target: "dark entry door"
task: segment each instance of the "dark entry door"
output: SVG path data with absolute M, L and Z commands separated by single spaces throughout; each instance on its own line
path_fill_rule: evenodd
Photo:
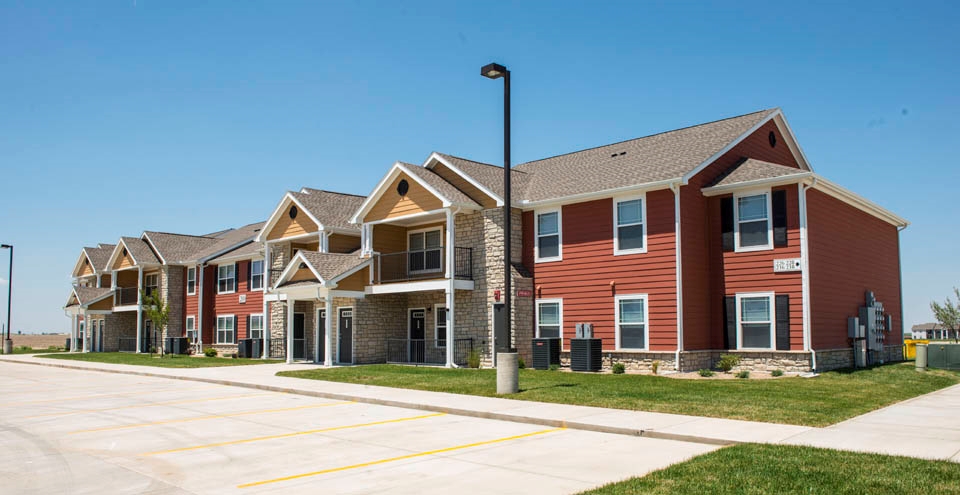
M 503 352 L 509 350 L 510 344 L 507 334 L 506 321 L 506 313 L 504 304 L 494 304 L 493 308 L 494 314 L 494 330 L 495 346 L 496 352 Z
M 294 344 L 293 355 L 294 359 L 305 359 L 305 318 L 303 313 L 294 313 Z
M 319 359 L 322 363 L 325 359 L 326 340 L 325 339 L 326 317 L 326 310 L 322 309 L 318 311 L 318 317 L 317 319 L 319 340 L 317 344 L 319 351 Z
M 420 309 L 410 310 L 410 314 L 409 329 L 410 327 L 409 358 L 410 362 L 419 363 L 425 362 L 425 310 Z
M 353 337 L 353 311 L 349 308 L 339 309 L 338 336 L 339 341 L 338 343 L 339 351 L 338 362 L 343 363 L 353 363 L 352 347 Z
M 105 320 L 100 320 L 98 327 L 97 344 L 96 349 L 97 347 L 97 352 L 103 352 L 103 346 L 104 328 Z

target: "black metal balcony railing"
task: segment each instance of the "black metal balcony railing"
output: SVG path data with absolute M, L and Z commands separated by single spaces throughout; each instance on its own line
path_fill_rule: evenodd
M 137 341 L 136 337 L 119 337 L 119 344 L 118 348 L 119 352 L 136 352 Z
M 138 302 L 138 289 L 134 287 L 125 288 L 119 287 L 115 289 L 114 298 L 114 306 L 136 305 Z
M 285 351 L 286 345 L 284 338 L 271 338 L 269 341 L 269 349 L 268 358 L 283 359 L 287 356 Z
M 446 341 L 430 339 L 386 339 L 386 362 L 394 364 L 418 364 L 441 365 L 446 364 Z M 465 366 L 469 355 L 473 348 L 473 338 L 468 338 L 454 339 L 454 363 L 460 366 Z
M 446 258 L 443 247 L 439 248 L 417 251 L 408 251 L 380 254 L 374 258 L 375 273 L 375 283 L 386 283 L 412 281 L 444 278 L 446 273 Z M 473 280 L 473 267 L 472 248 L 462 247 L 454 247 L 454 275 L 456 279 Z

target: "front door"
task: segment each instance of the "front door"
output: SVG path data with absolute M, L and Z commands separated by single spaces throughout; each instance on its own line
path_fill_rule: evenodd
M 421 309 L 410 310 L 409 333 L 409 361 L 415 363 L 420 363 L 425 362 L 425 310 Z
M 496 352 L 504 352 L 509 350 L 510 344 L 507 333 L 506 322 L 506 316 L 505 305 L 501 303 L 498 303 L 493 305 L 494 319 L 494 330 L 495 348 Z
M 339 311 L 338 334 L 338 363 L 353 363 L 352 347 L 353 337 L 353 328 L 352 324 L 353 318 L 353 310 L 350 308 L 341 308 Z
M 294 342 L 293 355 L 294 359 L 305 359 L 305 315 L 302 313 L 294 313 Z
M 319 361 L 323 362 L 326 356 L 325 352 L 326 346 L 325 334 L 326 322 L 326 310 L 321 308 L 318 312 L 318 316 L 317 320 L 318 330 L 317 335 L 319 336 L 317 345 L 319 350 Z

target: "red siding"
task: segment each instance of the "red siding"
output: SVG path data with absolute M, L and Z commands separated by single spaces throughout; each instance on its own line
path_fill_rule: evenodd
M 614 296 L 637 293 L 647 294 L 649 309 L 649 350 L 674 350 L 676 346 L 676 290 L 674 216 L 674 197 L 668 189 L 647 193 L 647 253 L 613 256 L 613 199 L 605 199 L 562 206 L 562 262 L 533 263 L 533 212 L 525 212 L 523 225 L 524 239 L 523 262 L 533 273 L 537 299 L 563 298 L 564 349 L 569 347 L 569 339 L 575 334 L 575 324 L 579 322 L 593 323 L 595 336 L 603 339 L 604 349 L 615 348 Z M 615 282 L 615 290 L 611 288 L 611 282 Z
M 857 315 L 858 308 L 865 303 L 865 291 L 873 290 L 877 300 L 883 303 L 886 312 L 892 315 L 893 327 L 888 344 L 901 344 L 901 325 L 899 247 L 899 234 L 896 227 L 821 192 L 811 189 L 807 194 L 809 231 L 811 302 L 811 330 L 814 349 L 848 348 L 846 317 Z
M 248 338 L 246 317 L 251 314 L 262 314 L 263 291 L 249 291 L 249 280 L 250 260 L 237 262 L 238 268 L 236 272 L 237 282 L 237 289 L 235 293 L 225 294 L 216 294 L 216 267 L 213 268 L 211 279 L 214 283 L 212 287 L 213 299 L 213 304 L 208 311 L 206 306 L 203 313 L 209 315 L 210 321 L 209 327 L 211 334 L 211 339 L 204 338 L 204 342 L 215 343 L 213 331 L 216 326 L 216 315 L 234 315 L 237 319 L 237 340 Z M 239 302 L 241 294 L 246 296 L 244 304 Z
M 187 295 L 186 270 L 184 272 L 184 285 L 183 289 L 185 306 L 183 326 L 184 330 L 184 337 L 186 334 L 186 316 L 192 316 L 197 317 L 199 313 L 198 305 L 200 288 L 199 275 L 199 270 L 196 271 L 196 289 L 193 295 Z M 195 319 L 195 325 L 199 325 L 199 321 Z
M 725 286 L 725 266 L 727 261 L 722 250 L 718 199 L 704 197 L 700 189 L 708 186 L 719 176 L 740 160 L 747 157 L 799 168 L 797 163 L 775 123 L 771 120 L 690 180 L 689 184 L 681 187 L 681 223 L 683 276 L 684 350 L 724 348 L 723 335 L 723 302 L 720 294 L 730 293 Z M 781 256 L 780 249 L 791 250 L 799 246 L 797 224 L 796 192 L 795 187 L 793 196 L 788 196 L 788 209 L 791 224 L 788 247 L 775 250 L 777 257 L 796 257 L 785 252 Z M 733 278 L 734 287 L 745 292 L 747 275 L 744 273 Z M 802 336 L 802 326 L 791 319 L 792 348 L 796 341 L 793 335 L 798 331 Z M 800 303 L 799 291 L 796 299 L 791 291 L 791 313 L 799 315 L 792 307 Z M 771 148 L 768 139 L 769 132 L 775 132 L 778 146 Z M 772 278 L 772 251 L 767 251 L 767 267 Z M 759 266 L 765 261 L 760 253 L 753 253 L 759 257 L 751 261 Z M 730 268 L 735 269 L 734 258 L 730 258 Z M 749 270 L 748 266 L 739 268 Z

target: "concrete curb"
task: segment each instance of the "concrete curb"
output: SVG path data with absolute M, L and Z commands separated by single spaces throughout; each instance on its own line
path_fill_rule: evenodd
M 131 375 L 198 382 L 329 399 L 442 413 L 460 416 L 504 421 L 559 428 L 564 428 L 595 432 L 714 445 L 727 446 L 742 443 L 737 441 L 690 435 L 685 435 L 639 429 L 533 417 L 520 415 L 436 406 L 432 405 L 335 393 L 314 391 L 285 387 L 207 378 L 183 376 L 174 376 L 144 371 L 121 370 L 85 367 L 59 363 L 12 360 L 0 359 L 0 362 L 34 365 L 77 370 Z

